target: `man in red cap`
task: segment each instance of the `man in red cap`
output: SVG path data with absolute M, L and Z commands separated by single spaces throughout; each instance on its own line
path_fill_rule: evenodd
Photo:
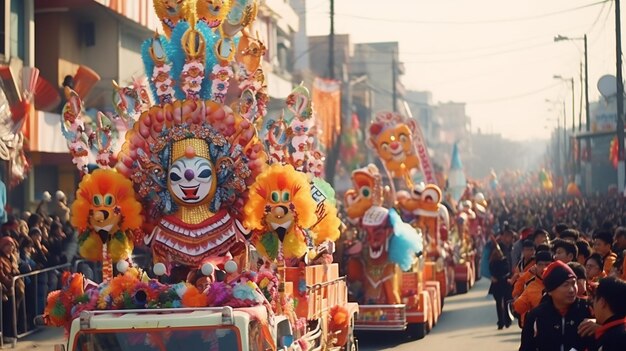
M 520 351 L 531 351 L 576 350 L 581 351 L 594 344 L 592 339 L 579 336 L 577 329 L 580 323 L 585 319 L 590 317 L 590 312 L 586 303 L 577 297 L 576 275 L 568 265 L 560 261 L 555 261 L 546 268 L 543 277 L 544 284 L 547 295 L 539 306 L 529 312 L 526 317 L 522 333 Z

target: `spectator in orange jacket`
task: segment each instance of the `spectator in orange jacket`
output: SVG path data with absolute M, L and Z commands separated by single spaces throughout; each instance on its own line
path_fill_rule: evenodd
M 535 261 L 536 263 L 520 276 L 515 283 L 513 287 L 513 292 L 512 294 L 514 300 L 520 297 L 524 291 L 524 290 L 537 276 L 541 277 L 544 269 L 554 260 L 550 251 L 542 251 L 537 252 L 535 256 Z
M 610 232 L 606 231 L 601 231 L 593 235 L 593 246 L 594 252 L 600 254 L 604 262 L 603 270 L 605 274 L 609 274 L 618 256 L 613 252 L 612 253 L 613 236 Z
M 534 257 L 535 253 L 535 247 L 532 241 L 527 239 L 523 241 L 522 253 L 519 262 L 518 261 L 513 269 L 513 274 L 510 280 L 511 285 L 514 285 L 516 281 L 523 273 L 528 271 L 535 263 Z
M 525 314 L 540 304 L 543 295 L 544 285 L 542 276 L 546 268 L 553 260 L 551 253 L 546 251 L 539 251 L 535 257 L 536 262 L 534 269 L 528 270 L 533 276 L 523 289 L 523 291 L 519 297 L 514 301 L 513 306 L 514 309 L 519 315 L 523 326 Z

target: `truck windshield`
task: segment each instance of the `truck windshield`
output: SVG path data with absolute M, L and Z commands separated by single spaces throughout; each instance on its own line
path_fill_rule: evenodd
M 176 351 L 191 350 L 234 351 L 241 350 L 238 331 L 234 328 L 211 328 L 203 327 L 201 328 L 172 328 L 120 330 L 92 330 L 81 332 L 75 338 L 73 351 Z

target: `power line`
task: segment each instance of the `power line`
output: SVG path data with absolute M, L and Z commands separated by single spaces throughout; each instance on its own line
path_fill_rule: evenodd
M 340 13 L 335 13 L 338 16 L 348 17 L 358 19 L 384 22 L 418 24 L 430 24 L 453 25 L 466 25 L 489 24 L 496 24 L 527 21 L 535 20 L 559 15 L 603 4 L 613 0 L 603 0 L 594 3 L 557 11 L 531 16 L 503 19 L 486 20 L 466 21 L 455 21 L 433 20 L 410 20 L 404 19 L 382 18 L 372 17 L 352 14 Z
M 480 100 L 470 101 L 466 102 L 466 104 L 478 105 L 479 104 L 488 104 L 501 102 L 506 101 L 514 100 L 525 97 L 534 95 L 551 89 L 562 84 L 559 82 L 539 89 L 515 95 L 497 98 L 491 99 Z
M 585 33 L 589 33 L 589 34 L 593 31 L 604 11 L 606 6 L 606 3 L 603 3 L 601 8 L 596 17 L 594 21 L 590 27 Z M 612 8 L 612 3 L 611 6 Z M 610 13 L 610 8 L 609 11 Z
M 470 56 L 444 59 L 430 60 L 416 60 L 400 61 L 404 64 L 427 63 L 443 63 L 463 61 L 469 60 L 478 59 L 506 54 L 510 53 L 523 51 L 540 47 L 553 45 L 551 41 L 524 47 L 499 51 L 486 54 Z M 389 64 L 389 61 L 376 61 L 358 60 L 353 61 L 358 64 L 360 63 L 371 64 Z M 381 51 L 376 52 L 379 53 L 387 53 L 391 54 L 391 52 Z
M 463 103 L 467 105 L 482 105 L 501 102 L 514 100 L 530 96 L 549 90 L 562 84 L 558 82 L 542 88 L 530 91 L 515 95 L 495 98 L 491 99 L 478 100 L 470 101 L 461 101 L 457 103 Z M 392 96 L 392 92 L 385 89 L 369 84 L 368 83 L 368 87 L 376 92 L 387 95 L 388 96 Z M 428 104 L 418 101 L 414 101 L 404 96 L 401 98 L 409 103 L 419 105 L 428 106 Z

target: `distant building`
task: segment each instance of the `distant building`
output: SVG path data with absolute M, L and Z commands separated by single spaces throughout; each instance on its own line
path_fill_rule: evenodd
M 406 115 L 408 114 L 403 103 L 406 92 L 405 88 L 401 81 L 401 77 L 405 72 L 404 64 L 399 59 L 399 42 L 380 42 L 378 43 L 361 43 L 355 44 L 354 55 L 352 62 L 352 71 L 353 76 L 366 75 L 368 78 L 368 84 L 372 92 L 372 98 L 371 107 L 374 112 L 383 111 L 396 111 Z
M 310 68 L 314 75 L 324 78 L 330 78 L 331 71 L 329 65 L 329 35 L 321 36 L 308 36 L 309 46 Z M 350 40 L 350 36 L 346 34 L 338 34 L 334 36 L 334 48 L 333 52 L 334 66 L 334 79 L 339 80 L 343 82 L 347 80 L 349 76 L 351 67 L 353 64 L 352 59 L 353 47 Z
M 298 17 L 298 27 L 293 36 L 293 48 L 291 51 L 291 61 L 293 80 L 296 84 L 303 81 L 308 83 L 314 79 L 310 68 L 310 56 L 311 48 L 309 44 L 309 39 L 307 32 L 306 0 L 290 0 L 291 6 L 297 15 Z
M 289 1 L 281 0 L 266 0 L 260 2 L 257 18 L 253 25 L 253 32 L 258 32 L 267 49 L 263 62 L 263 67 L 266 79 L 270 101 L 268 108 L 268 114 L 273 115 L 279 113 L 284 106 L 284 100 L 291 92 L 293 88 L 294 54 L 294 44 L 300 25 L 301 16 L 295 11 Z M 305 45 L 300 41 L 298 45 Z

